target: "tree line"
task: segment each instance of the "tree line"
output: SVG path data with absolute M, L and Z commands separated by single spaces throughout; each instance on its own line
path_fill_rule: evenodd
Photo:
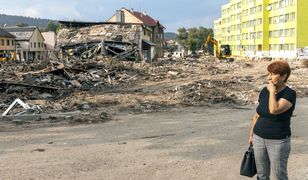
M 210 53 L 213 54 L 214 50 L 212 42 L 211 44 L 210 42 L 207 49 L 204 47 L 207 36 L 210 35 L 213 37 L 213 29 L 200 26 L 200 27 L 196 28 L 198 27 L 189 28 L 187 29 L 183 27 L 178 29 L 177 31 L 178 33 L 177 39 L 180 44 L 187 50 L 189 50 L 193 53 L 196 53 L 197 50 L 205 50 L 205 51 Z
M 59 28 L 59 24 L 56 21 L 48 19 L 33 18 L 31 17 L 18 16 L 10 15 L 0 14 L 0 26 L 14 26 L 23 27 L 32 26 L 36 26 L 42 31 L 55 31 Z

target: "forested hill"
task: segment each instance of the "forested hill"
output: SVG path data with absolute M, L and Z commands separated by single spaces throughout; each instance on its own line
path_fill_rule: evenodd
M 164 38 L 166 41 L 171 40 L 176 40 L 177 38 L 177 34 L 172 32 L 165 32 L 164 34 Z
M 20 16 L 10 15 L 0 14 L 0 26 L 5 26 L 3 25 L 9 26 L 24 25 L 33 26 L 37 26 L 40 28 L 45 28 L 47 24 L 49 21 L 53 21 L 55 24 L 57 21 L 46 19 L 35 18 Z

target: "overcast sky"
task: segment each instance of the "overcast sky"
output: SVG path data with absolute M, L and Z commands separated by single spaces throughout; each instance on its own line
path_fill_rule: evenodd
M 166 27 L 166 32 L 176 32 L 178 28 L 183 27 L 187 28 L 192 27 L 197 27 L 201 26 L 213 28 L 213 21 L 222 15 L 220 15 L 220 6 L 227 3 L 231 0 L 0 0 L 0 14 L 15 15 L 44 18 L 56 20 L 68 20 L 91 21 L 98 22 L 105 21 L 114 14 L 116 10 L 122 8 L 120 7 L 132 8 L 137 11 L 141 12 L 146 11 L 147 13 Z

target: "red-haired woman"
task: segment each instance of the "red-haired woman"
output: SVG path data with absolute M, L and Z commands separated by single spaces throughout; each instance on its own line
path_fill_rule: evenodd
M 290 123 L 291 117 L 295 108 L 296 100 L 296 92 L 285 84 L 290 76 L 291 70 L 289 64 L 284 61 L 274 61 L 267 67 L 268 73 L 268 86 L 260 91 L 257 109 L 252 121 L 252 127 L 250 133 L 249 142 L 253 144 L 257 169 L 257 179 L 262 180 L 270 180 L 270 174 L 272 171 L 272 177 L 276 180 L 288 180 L 287 165 L 291 148 L 290 145 L 290 138 L 291 134 Z

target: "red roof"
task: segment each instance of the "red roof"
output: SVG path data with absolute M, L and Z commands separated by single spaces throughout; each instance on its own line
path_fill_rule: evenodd
M 145 24 L 149 26 L 156 26 L 158 22 L 158 21 L 155 20 L 151 17 L 144 13 L 134 11 L 131 13 Z

